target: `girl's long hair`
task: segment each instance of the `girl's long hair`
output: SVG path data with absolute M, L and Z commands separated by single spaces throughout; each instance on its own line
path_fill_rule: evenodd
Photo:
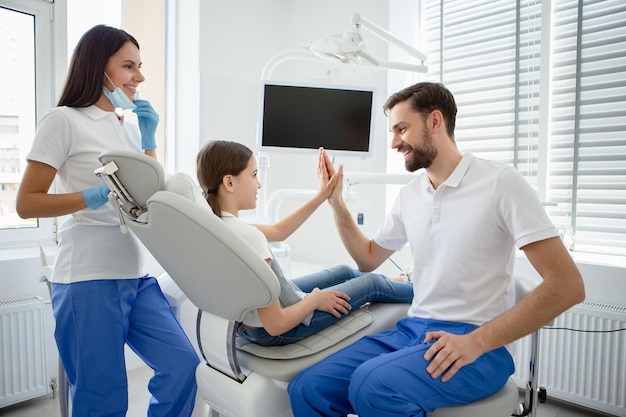
M 229 175 L 235 176 L 240 174 L 247 166 L 253 153 L 248 147 L 236 142 L 220 140 L 208 141 L 200 150 L 197 157 L 197 175 L 198 181 L 203 191 L 203 194 L 212 210 L 217 216 L 221 217 L 221 211 L 217 199 L 217 194 L 221 183 L 224 176 Z

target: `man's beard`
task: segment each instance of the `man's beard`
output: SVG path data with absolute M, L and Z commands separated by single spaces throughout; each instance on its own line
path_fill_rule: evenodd
M 412 151 L 408 159 L 405 160 L 405 167 L 408 172 L 413 172 L 421 168 L 429 168 L 437 155 L 437 150 L 433 145 L 432 136 L 428 130 L 424 127 L 423 131 L 424 145 L 419 149 L 405 142 L 406 146 L 411 148 Z

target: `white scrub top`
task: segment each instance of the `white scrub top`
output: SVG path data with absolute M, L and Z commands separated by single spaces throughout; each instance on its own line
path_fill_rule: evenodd
M 49 165 L 56 169 L 55 185 L 57 194 L 81 192 L 85 189 L 102 186 L 102 180 L 93 173 L 100 165 L 98 154 L 111 150 L 128 150 L 142 152 L 140 132 L 136 125 L 119 120 L 115 113 L 104 111 L 95 106 L 84 108 L 56 107 L 44 115 L 39 122 L 33 145 L 26 159 Z M 144 276 L 147 272 L 143 266 L 143 247 L 132 233 L 122 234 L 114 205 L 109 203 L 96 210 L 88 208 L 72 213 L 67 221 L 62 224 L 58 233 L 59 242 L 51 281 L 57 283 L 67 283 L 101 279 L 129 279 Z

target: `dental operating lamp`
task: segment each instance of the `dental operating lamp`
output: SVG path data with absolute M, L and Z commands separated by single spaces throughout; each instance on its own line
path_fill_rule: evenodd
M 309 44 L 303 44 L 303 47 L 318 57 L 331 61 L 347 64 L 360 65 L 363 60 L 371 65 L 383 68 L 423 73 L 427 73 L 427 66 L 423 65 L 427 58 L 426 55 L 398 38 L 386 30 L 355 13 L 352 20 L 355 27 L 351 30 L 324 38 Z M 367 45 L 361 33 L 361 28 L 366 29 L 380 38 L 404 50 L 407 54 L 420 60 L 421 64 L 414 64 L 379 60 L 366 51 Z

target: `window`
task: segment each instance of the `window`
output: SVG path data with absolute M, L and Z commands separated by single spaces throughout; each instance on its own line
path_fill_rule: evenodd
M 164 129 L 166 116 L 164 108 L 165 78 L 165 1 L 139 0 L 55 0 L 0 0 L 0 43 L 3 52 L 0 62 L 5 77 L 0 87 L 0 244 L 11 244 L 15 242 L 53 240 L 56 219 L 20 219 L 15 210 L 16 193 L 26 165 L 26 157 L 31 147 L 38 119 L 56 103 L 74 47 L 84 32 L 96 24 L 106 24 L 116 27 L 123 27 L 139 40 L 142 50 L 142 59 L 145 63 L 143 72 L 148 82 L 142 85 L 142 97 L 148 98 L 161 115 L 161 122 L 157 134 L 159 159 L 164 160 Z M 53 27 L 67 21 L 67 28 Z M 129 119 L 136 117 L 130 112 Z
M 543 3 L 539 0 L 424 0 L 422 28 L 426 41 L 429 68 L 428 79 L 444 82 L 455 95 L 459 109 L 455 138 L 461 151 L 515 165 L 538 191 L 552 219 L 561 230 L 570 249 L 582 252 L 626 256 L 626 54 L 626 3 L 620 0 L 555 0 Z
M 0 57 L 0 65 L 3 69 L 4 79 L 0 86 L 0 236 L 1 242 L 33 240 L 52 240 L 53 219 L 20 219 L 15 210 L 15 203 L 18 186 L 26 164 L 25 157 L 31 146 L 36 126 L 37 116 L 51 106 L 52 99 L 49 86 L 53 85 L 49 70 L 52 64 L 51 54 L 45 42 L 51 38 L 50 11 L 50 3 L 40 0 L 24 0 L 19 2 L 0 0 L 0 41 L 3 53 Z
M 559 0 L 553 2 L 552 81 L 550 132 L 550 152 L 548 166 L 548 197 L 559 204 L 550 213 L 571 218 L 571 227 L 575 234 L 575 249 L 590 252 L 601 251 L 607 254 L 626 255 L 626 53 L 626 3 L 620 0 L 602 1 L 583 1 Z

